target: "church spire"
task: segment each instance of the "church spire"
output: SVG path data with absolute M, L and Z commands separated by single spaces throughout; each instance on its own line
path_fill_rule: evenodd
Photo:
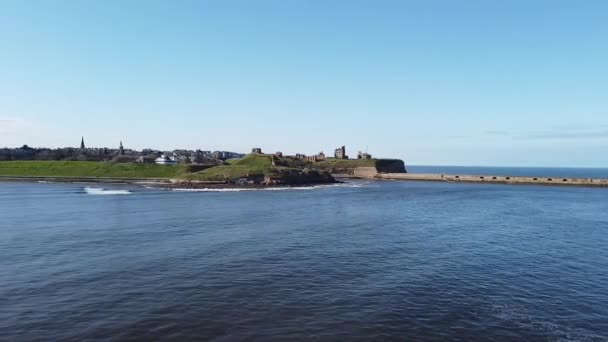
M 85 149 L 84 138 L 83 136 L 81 139 L 80 149 Z

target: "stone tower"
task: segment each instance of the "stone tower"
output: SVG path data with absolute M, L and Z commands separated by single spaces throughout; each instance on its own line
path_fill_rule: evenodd
M 348 159 L 348 157 L 346 154 L 345 146 L 341 146 L 340 148 L 335 149 L 335 151 L 334 155 L 335 159 Z
M 119 155 L 124 155 L 124 150 L 122 141 L 120 141 L 119 150 Z
M 85 149 L 84 138 L 83 136 L 81 139 L 80 149 Z

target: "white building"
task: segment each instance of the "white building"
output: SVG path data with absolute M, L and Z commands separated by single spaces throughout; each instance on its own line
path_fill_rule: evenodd
M 154 160 L 156 164 L 167 165 L 175 165 L 178 163 L 177 159 L 173 156 L 169 157 L 163 154 L 158 158 Z

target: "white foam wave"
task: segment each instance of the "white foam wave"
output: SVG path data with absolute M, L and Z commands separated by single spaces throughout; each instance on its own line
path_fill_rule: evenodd
M 328 188 L 339 187 L 356 188 L 363 187 L 365 184 L 356 184 L 341 183 L 337 184 L 331 184 L 311 186 L 280 187 L 270 187 L 248 188 L 197 188 L 193 189 L 183 188 L 175 188 L 170 190 L 176 191 L 193 192 L 230 192 L 253 191 L 278 191 L 301 190 L 311 190 Z
M 101 188 L 85 187 L 84 189 L 87 194 L 92 195 L 127 195 L 132 193 L 128 190 L 110 190 Z
M 171 190 L 175 191 L 196 192 L 230 192 L 253 191 L 274 191 L 297 190 L 311 190 L 316 188 L 314 187 L 274 187 L 270 188 L 202 188 L 194 189 L 176 188 Z

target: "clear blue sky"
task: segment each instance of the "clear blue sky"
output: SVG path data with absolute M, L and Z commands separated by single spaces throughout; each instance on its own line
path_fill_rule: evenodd
M 121 138 L 127 148 L 180 148 L 245 151 L 254 146 L 291 153 L 331 152 L 344 143 L 351 155 L 366 148 L 375 156 L 404 158 L 408 164 L 548 166 L 587 166 L 608 167 L 608 1 L 515 1 L 406 1 L 320 1 L 254 1 L 250 0 L 186 1 L 120 1 L 0 0 L 0 146 L 78 146 L 82 134 L 89 146 L 117 146 Z

